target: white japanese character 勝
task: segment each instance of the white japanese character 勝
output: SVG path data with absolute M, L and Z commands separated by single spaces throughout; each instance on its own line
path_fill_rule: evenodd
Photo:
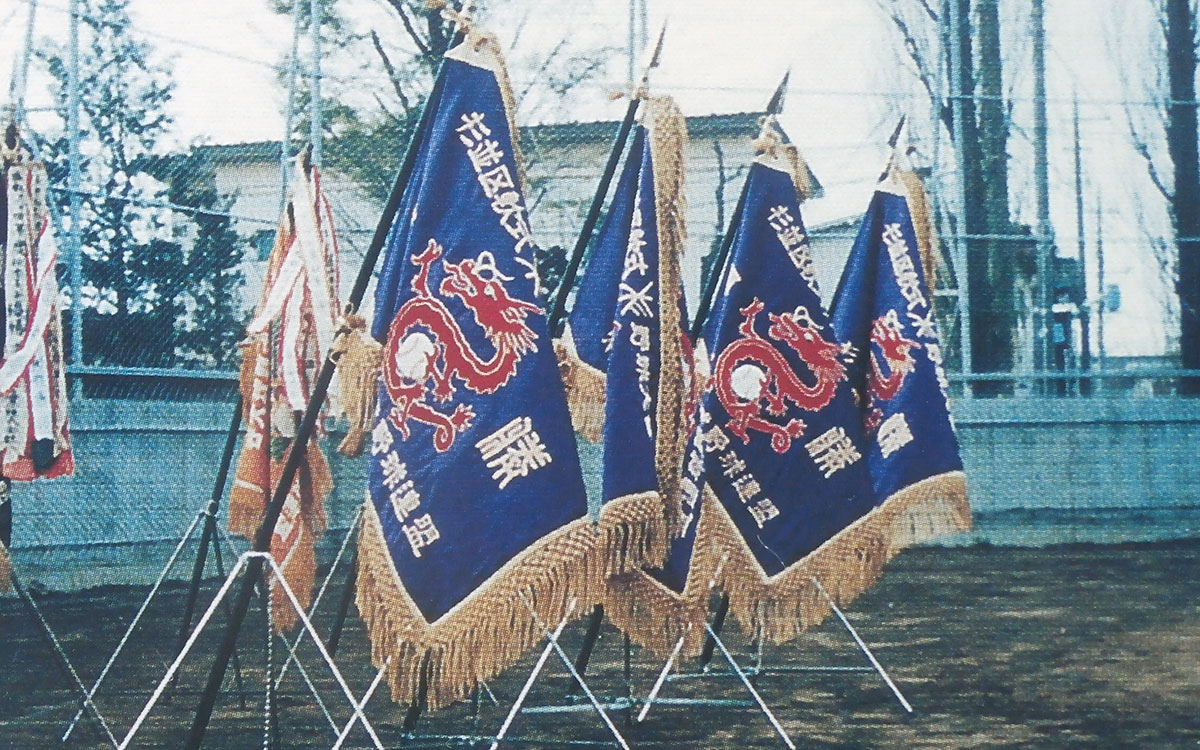
M 475 443 L 486 466 L 493 470 L 492 478 L 497 481 L 500 489 L 506 488 L 515 478 L 528 476 L 532 472 L 550 464 L 553 458 L 532 425 L 531 419 L 526 416 L 518 416 L 492 434 Z
M 841 426 L 832 428 L 806 444 L 806 449 L 826 478 L 858 461 L 861 456 Z

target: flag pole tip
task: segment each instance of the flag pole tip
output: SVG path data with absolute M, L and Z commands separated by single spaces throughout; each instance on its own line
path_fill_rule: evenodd
M 906 123 L 906 115 L 901 115 L 897 124 L 888 140 L 888 147 L 895 148 L 900 139 L 904 127 Z
M 669 22 L 669 17 L 664 19 L 660 32 L 657 39 L 651 59 L 647 68 L 650 69 L 658 67 L 660 62 L 666 34 Z
M 772 96 L 766 108 L 767 113 L 771 115 L 779 115 L 782 111 L 784 98 L 787 88 L 790 76 L 790 68 L 786 70 L 784 75 Z

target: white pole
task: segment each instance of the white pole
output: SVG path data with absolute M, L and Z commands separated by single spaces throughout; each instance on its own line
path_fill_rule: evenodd
M 310 0 L 309 6 L 310 12 L 311 72 L 310 97 L 310 141 L 312 145 L 312 164 L 319 166 L 322 162 L 322 127 L 321 56 L 320 34 L 322 21 L 322 11 L 321 0 Z
M 68 240 L 69 280 L 71 291 L 71 364 L 75 369 L 82 365 L 83 338 L 82 323 L 82 299 L 81 216 L 82 212 L 81 195 L 81 157 L 79 145 L 80 115 L 79 44 L 79 27 L 80 13 L 79 0 L 69 0 L 69 11 L 67 132 L 68 142 L 68 184 L 71 231 Z M 72 390 L 72 396 L 77 399 L 82 397 L 82 383 L 77 373 Z

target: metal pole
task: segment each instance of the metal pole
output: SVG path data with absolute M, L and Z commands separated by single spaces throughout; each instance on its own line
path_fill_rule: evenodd
M 352 555 L 349 571 L 339 599 L 335 622 L 331 629 L 328 641 L 330 654 L 336 654 L 344 629 L 344 625 L 348 616 L 350 605 L 354 598 L 356 588 L 355 586 L 357 574 L 358 554 L 356 549 Z
M 636 37 L 637 10 L 638 0 L 629 0 L 628 36 L 627 47 L 627 82 L 630 88 L 634 87 L 635 79 L 636 57 L 637 52 Z
M 1041 319 L 1035 330 L 1037 345 L 1035 362 L 1040 360 L 1042 371 L 1053 369 L 1052 309 L 1054 301 L 1054 254 L 1051 231 L 1049 200 L 1048 138 L 1046 87 L 1044 0 L 1033 0 L 1031 8 L 1031 32 L 1033 41 L 1034 71 L 1034 125 L 1035 189 L 1037 220 L 1037 271 L 1039 278 L 1039 297 L 1036 304 L 1041 309 Z
M 717 635 L 721 632 L 730 607 L 730 596 L 726 593 L 722 593 L 716 609 L 714 615 L 711 627 L 706 624 L 709 635 L 704 644 L 699 661 L 700 666 L 706 670 L 712 659 L 717 642 Z
M 1074 98 L 1073 115 L 1074 159 L 1074 177 L 1077 243 L 1077 253 L 1081 286 L 1080 322 L 1081 326 L 1080 358 L 1079 362 L 1080 370 L 1089 371 L 1091 366 L 1090 319 L 1086 253 L 1086 234 L 1083 189 L 1082 149 L 1078 97 Z M 1080 381 L 1081 395 L 1090 395 L 1091 385 L 1090 381 Z
M 79 28 L 80 15 L 79 0 L 69 0 L 68 80 L 67 84 L 68 176 L 69 206 L 71 230 L 68 240 L 69 278 L 71 290 L 71 366 L 78 368 L 83 364 L 82 298 L 81 177 L 80 131 Z M 72 386 L 72 397 L 77 400 L 83 396 L 82 381 L 77 374 Z
M 291 141 L 295 124 L 295 100 L 299 74 L 299 44 L 302 19 L 301 15 L 302 3 L 296 0 L 293 9 L 293 32 L 288 75 L 287 99 L 285 109 L 285 126 L 280 150 L 281 188 L 279 213 L 282 215 L 287 203 L 287 192 L 290 174 L 289 164 L 291 153 Z
M 858 646 L 881 677 L 908 714 L 916 713 L 913 708 L 892 680 L 890 676 L 861 637 L 831 596 L 815 576 L 811 580 L 830 606 L 833 611 L 850 634 Z
M 516 699 L 493 741 L 490 750 L 498 750 L 500 744 L 521 708 L 538 676 L 542 671 L 554 648 L 555 640 L 561 633 L 568 621 L 573 610 L 573 605 L 557 626 L 553 632 L 548 634 L 548 641 Z
M 966 167 L 964 157 L 964 103 L 962 50 L 960 44 L 962 19 L 953 7 L 953 0 L 946 0 L 943 5 L 943 15 L 950 22 L 948 35 L 950 72 L 948 88 L 952 117 L 952 136 L 956 162 L 957 186 L 955 211 L 959 225 L 954 235 L 962 235 L 965 231 L 967 197 L 966 192 Z M 973 369 L 973 362 L 969 255 L 966 242 L 956 236 L 955 242 L 958 289 L 960 359 L 962 372 L 969 375 Z M 968 399 L 974 394 L 969 382 L 964 385 L 963 394 Z
M 195 610 L 201 582 L 206 565 L 209 544 L 217 545 L 215 525 L 221 499 L 227 480 L 241 424 L 243 409 L 243 399 L 239 392 L 234 408 L 216 478 L 207 508 L 203 511 L 204 521 L 199 548 L 193 566 L 188 594 L 177 640 L 176 652 L 182 649 L 187 637 Z
M 29 69 L 33 46 L 33 36 L 37 6 L 37 0 L 28 0 L 29 7 L 24 38 L 24 46 L 19 63 L 12 82 L 13 122 L 19 125 L 23 125 L 25 114 L 25 96 L 27 88 Z
M 728 224 L 716 257 L 710 267 L 708 275 L 703 286 L 698 308 L 691 330 L 691 337 L 695 342 L 700 336 L 713 302 L 732 248 L 734 233 L 742 218 L 749 185 L 748 177 L 743 183 L 735 209 Z M 778 115 L 782 110 L 784 96 L 790 76 L 790 71 L 785 74 L 768 103 L 766 111 L 768 117 Z
M 585 250 L 590 242 L 619 160 L 624 149 L 635 118 L 639 102 L 636 96 L 631 96 L 625 115 L 620 125 L 599 183 L 575 246 L 569 259 L 548 315 L 548 329 L 551 336 L 556 335 L 565 317 L 567 298 L 574 285 Z
M 589 618 L 582 645 L 574 663 L 575 669 L 581 674 L 586 673 L 587 668 L 596 643 L 597 643 L 604 616 L 604 607 L 598 604 L 594 606 L 593 610 Z M 573 683 L 568 690 L 568 695 L 576 695 L 580 688 L 579 683 Z
M 256 580 L 260 577 L 264 563 L 263 556 L 253 556 L 247 563 L 247 571 L 229 616 L 224 636 L 211 668 L 207 684 L 199 702 L 185 745 L 188 750 L 199 750 L 205 734 L 227 666 L 249 607 Z M 271 501 L 266 508 L 263 521 L 255 538 L 253 550 L 267 553 L 274 529 L 314 428 L 334 372 L 335 362 L 332 356 L 326 359 L 314 384 L 311 397 L 299 426 Z M 352 312 L 358 309 L 376 265 L 415 163 L 418 138 L 414 137 L 410 142 L 399 173 L 370 245 L 367 250 L 347 303 L 347 310 Z M 443 65 L 436 79 L 429 101 L 436 99 L 443 84 L 445 66 Z M 429 124 L 433 110 L 426 106 L 418 132 Z
M 780 736 L 788 748 L 795 750 L 795 745 L 756 689 L 752 683 L 722 642 L 713 627 L 706 623 L 705 627 L 710 637 L 759 706 L 760 710 L 765 714 L 772 726 Z
M 628 745 L 594 693 L 589 687 L 580 673 L 576 671 L 572 662 L 557 640 L 558 636 L 552 633 L 546 624 L 542 622 L 533 606 L 522 592 L 517 592 L 534 621 L 543 631 L 550 640 L 550 644 L 572 677 L 580 686 L 582 690 L 616 741 L 623 750 L 630 750 Z M 569 602 L 568 615 L 575 609 L 576 599 Z
M 310 138 L 312 146 L 312 163 L 318 166 L 322 165 L 322 127 L 323 107 L 321 91 L 321 57 L 320 30 L 322 22 L 322 11 L 321 0 L 309 0 L 310 18 L 310 35 L 312 62 L 311 61 Z
M 54 655 L 59 666 L 84 697 L 83 701 L 107 739 L 114 747 L 118 744 L 106 721 L 99 711 L 58 639 L 33 598 L 21 583 L 14 570 L 11 575 L 12 585 L 18 596 L 33 616 L 40 628 L 39 632 Z
M 684 644 L 686 636 L 682 636 L 678 640 L 671 653 L 666 661 L 651 690 L 644 701 L 643 706 L 636 719 L 639 723 L 644 721 L 653 703 L 657 697 L 668 676 L 673 665 Z
M 62 743 L 67 741 L 85 712 L 89 701 L 94 698 L 107 676 L 111 668 L 128 643 L 134 631 L 160 588 L 174 566 L 184 547 L 191 538 L 193 532 L 203 517 L 203 513 L 197 513 L 193 518 L 138 610 L 92 686 L 85 694 L 75 714 L 61 738 Z
M 1095 217 L 1098 289 L 1097 326 L 1098 364 L 1101 371 L 1105 370 L 1106 362 L 1106 351 L 1104 326 L 1105 320 L 1105 307 L 1107 296 L 1105 273 L 1103 216 L 1102 199 L 1098 194 L 1096 202 L 1096 210 Z

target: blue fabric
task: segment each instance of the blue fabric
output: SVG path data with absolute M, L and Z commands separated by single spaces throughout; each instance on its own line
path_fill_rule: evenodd
M 608 358 L 607 342 L 612 329 L 618 294 L 618 280 L 622 272 L 643 161 L 650 158 L 645 127 L 637 126 L 605 219 L 598 233 L 568 319 L 573 343 L 579 359 L 603 373 L 607 370 Z
M 819 298 L 800 271 L 811 264 L 795 186 L 786 172 L 755 162 L 748 175 L 742 222 L 730 229 L 735 233 L 730 259 L 703 334 L 712 364 L 712 378 L 703 400 L 705 413 L 701 425 L 707 480 L 765 574 L 772 576 L 786 570 L 871 509 L 873 504 L 858 413 L 834 336 Z
M 395 569 L 406 590 L 429 623 L 438 620 L 516 556 L 547 535 L 587 515 L 587 501 L 563 390 L 535 289 L 533 254 L 508 119 L 493 72 L 448 58 L 442 84 L 432 93 L 419 137 L 420 154 L 391 228 L 377 295 L 374 335 L 385 343 L 379 421 L 372 432 L 369 489 Z
M 659 272 L 659 246 L 652 158 L 650 148 L 640 148 L 630 155 L 638 157 L 638 174 L 629 222 L 622 231 L 614 227 L 613 235 L 626 237 L 624 243 L 611 242 L 597 249 L 606 252 L 618 251 L 618 264 L 605 259 L 602 268 L 612 274 L 605 280 L 616 296 L 609 320 L 611 346 L 606 370 L 605 421 L 603 436 L 605 456 L 601 498 L 604 503 L 623 496 L 659 490 L 655 466 L 661 345 L 660 297 L 663 292 Z M 645 141 L 644 128 L 639 127 L 635 145 Z M 618 194 L 622 204 L 628 197 Z
M 864 403 L 864 425 L 870 440 L 868 463 L 877 502 L 881 503 L 897 492 L 929 477 L 962 469 L 955 432 L 950 419 L 939 338 L 933 319 L 932 298 L 926 282 L 911 218 L 905 197 L 881 190 L 876 192 L 863 220 L 832 306 L 832 321 L 840 339 L 854 346 L 855 357 L 850 370 L 851 382 Z

